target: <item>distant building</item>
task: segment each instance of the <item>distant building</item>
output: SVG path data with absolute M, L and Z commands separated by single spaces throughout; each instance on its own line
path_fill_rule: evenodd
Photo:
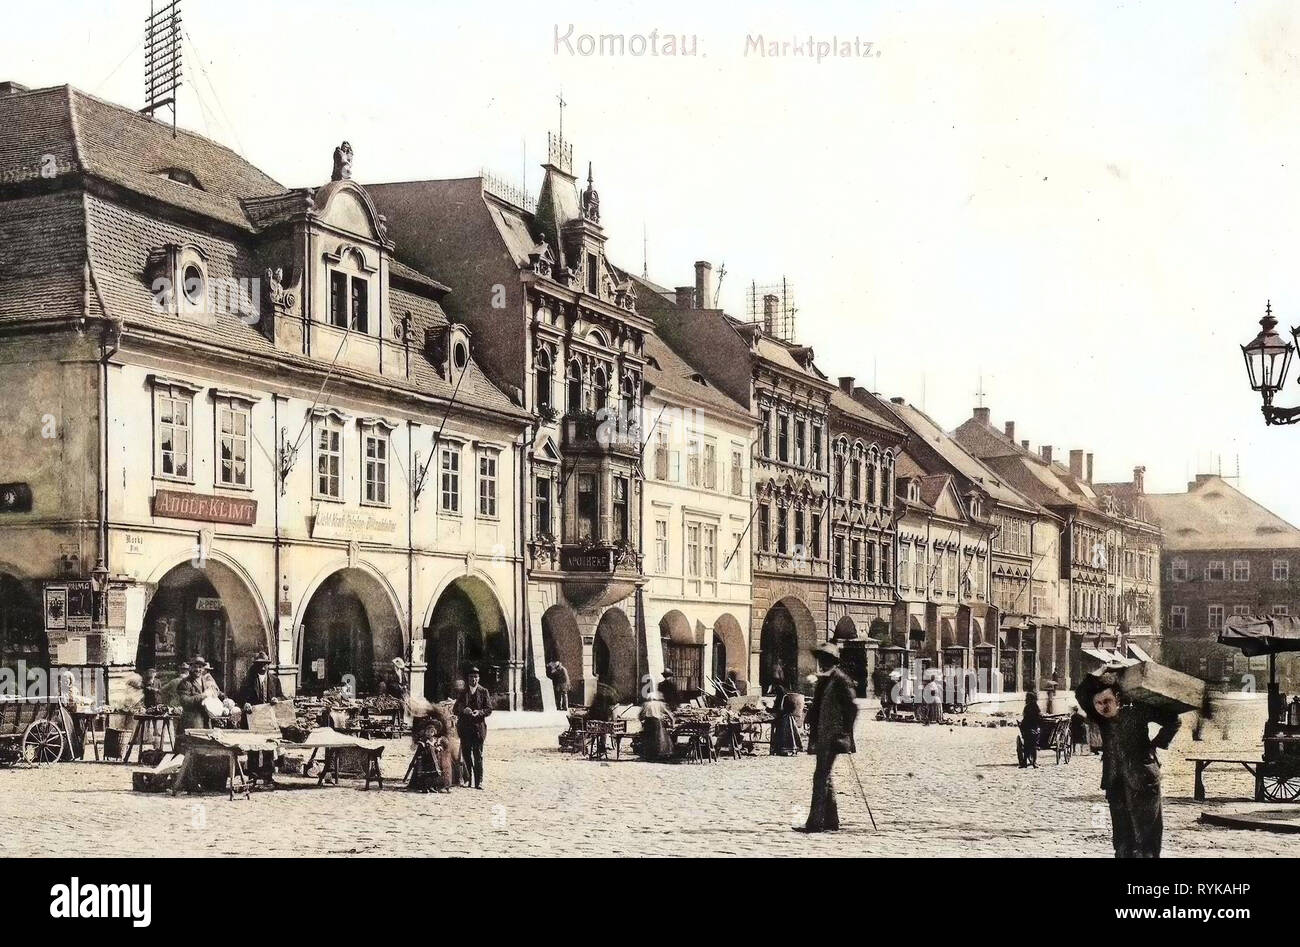
M 1070 453 L 1068 467 L 1058 462 L 1050 444 L 1031 452 L 1028 441 L 1016 442 L 1013 422 L 1002 432 L 991 424 L 989 408 L 977 408 L 972 416 L 952 433 L 958 442 L 1004 478 L 1011 487 L 1050 512 L 1060 524 L 1059 571 L 1060 593 L 1065 597 L 1061 612 L 1070 630 L 1068 671 L 1061 660 L 1055 663 L 1063 685 L 1076 680 L 1111 648 L 1134 642 L 1157 658 L 1159 654 L 1158 630 L 1151 618 L 1159 604 L 1151 598 L 1158 591 L 1149 577 L 1159 573 L 1159 535 L 1145 506 L 1133 497 L 1131 484 L 1127 500 L 1092 485 L 1093 456 L 1077 450 Z M 1144 577 L 1126 583 L 1122 556 L 1127 549 L 1141 558 L 1134 571 Z M 1120 604 L 1130 600 L 1134 621 L 1126 621 Z M 1045 530 L 1035 530 L 1035 537 L 1045 537 Z
M 831 401 L 830 424 L 831 491 L 829 520 L 831 571 L 828 626 L 842 649 L 842 665 L 857 683 L 860 696 L 867 696 L 880 645 L 888 645 L 896 592 L 896 552 L 895 461 L 908 433 L 892 414 L 849 377 L 842 377 Z
M 1235 614 L 1300 616 L 1300 530 L 1269 511 L 1220 476 L 1202 474 L 1183 493 L 1146 495 L 1146 499 L 1163 529 L 1165 564 L 1161 575 L 1166 663 L 1212 682 L 1241 684 L 1243 674 L 1252 673 L 1261 690 L 1267 671 L 1267 658 L 1247 660 L 1238 650 L 1218 645 L 1215 640 L 1226 619 Z M 1300 686 L 1300 661 L 1288 656 L 1277 662 L 1287 690 Z

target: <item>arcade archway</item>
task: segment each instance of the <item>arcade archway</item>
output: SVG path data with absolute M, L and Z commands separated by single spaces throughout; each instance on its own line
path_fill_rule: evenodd
M 593 648 L 593 669 L 598 681 L 608 684 L 616 691 L 620 702 L 627 703 L 632 702 L 637 698 L 639 681 L 638 666 L 638 655 L 634 631 L 626 614 L 619 608 L 610 608 L 602 616 L 598 625 Z
M 466 668 L 471 664 L 480 668 L 481 682 L 496 696 L 509 693 L 509 665 L 511 650 L 507 621 L 497 598 L 490 586 L 480 578 L 466 575 L 457 579 L 447 586 L 437 600 L 425 629 L 427 669 L 425 679 L 425 697 L 433 702 L 457 695 Z
M 713 654 L 712 661 L 714 676 L 720 680 L 725 679 L 727 672 L 734 670 L 739 680 L 745 681 L 748 675 L 747 654 L 744 635 L 738 620 L 729 613 L 723 613 L 715 622 L 713 629 Z
M 15 667 L 20 660 L 30 667 L 48 667 L 50 655 L 41 606 L 36 594 L 28 590 L 22 581 L 8 573 L 0 573 L 0 667 Z
M 774 604 L 765 617 L 760 636 L 760 685 L 764 693 L 778 678 L 786 689 L 798 689 L 800 680 L 815 670 L 809 650 L 816 640 L 816 625 L 811 612 L 803 601 L 794 596 L 788 596 Z
M 585 701 L 585 686 L 582 637 L 574 612 L 566 606 L 555 604 L 542 615 L 544 666 L 558 660 L 564 667 L 569 677 L 569 705 L 582 705 Z
M 349 567 L 334 572 L 317 587 L 303 613 L 300 658 L 299 693 L 316 696 L 331 688 L 351 685 L 357 695 L 372 694 L 390 671 L 392 658 L 401 656 L 404 651 L 400 617 L 389 592 L 374 575 L 361 568 Z
M 227 693 L 235 694 L 258 651 L 271 652 L 267 626 L 253 590 L 229 565 L 210 557 L 199 567 L 188 561 L 171 568 L 158 580 L 145 615 L 136 656 L 137 671 L 155 667 L 164 682 L 179 675 L 179 665 L 197 656 L 204 657 L 217 684 Z

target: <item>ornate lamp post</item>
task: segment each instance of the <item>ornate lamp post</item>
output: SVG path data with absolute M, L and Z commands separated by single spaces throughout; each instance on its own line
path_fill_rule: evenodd
M 1267 424 L 1291 424 L 1300 421 L 1300 408 L 1281 408 L 1273 406 L 1273 398 L 1283 386 L 1292 357 L 1300 340 L 1300 327 L 1291 330 L 1295 343 L 1283 339 L 1276 331 L 1277 320 L 1271 315 L 1271 300 L 1266 306 L 1265 316 L 1260 320 L 1261 330 L 1254 340 L 1245 345 L 1241 346 L 1251 387 L 1261 394 L 1263 402 L 1262 410 Z

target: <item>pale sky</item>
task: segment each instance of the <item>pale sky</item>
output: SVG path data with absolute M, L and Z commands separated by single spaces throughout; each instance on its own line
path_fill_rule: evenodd
M 355 149 L 355 176 L 363 182 L 466 176 L 484 167 L 519 181 L 535 192 L 560 90 L 577 167 L 593 161 L 612 258 L 639 273 L 646 232 L 650 278 L 670 286 L 691 282 L 696 258 L 726 264 L 721 304 L 743 316 L 748 283 L 791 280 L 798 301 L 798 340 L 814 347 L 822 370 L 922 405 L 949 430 L 969 416 L 981 378 L 995 424 L 1016 420 L 1018 438 L 1096 453 L 1097 480 L 1128 479 L 1135 464 L 1146 465 L 1148 491 L 1179 491 L 1196 471 L 1240 469 L 1247 493 L 1300 524 L 1300 428 L 1265 428 L 1237 346 L 1252 339 L 1268 297 L 1285 329 L 1299 322 L 1300 132 L 1300 12 L 1287 3 L 829 3 L 805 10 L 790 4 L 495 3 L 183 0 L 184 26 L 203 64 L 187 49 L 179 122 L 228 144 L 286 186 L 317 185 L 328 179 L 333 146 L 346 137 Z M 142 105 L 142 31 L 148 0 L 31 5 L 0 37 L 3 77 L 34 87 L 66 83 L 134 108 Z M 583 55 L 582 34 L 650 34 L 693 35 L 697 56 Z M 767 41 L 854 39 L 875 44 L 870 59 L 746 56 L 747 35 Z M 1277 402 L 1300 404 L 1294 378 Z

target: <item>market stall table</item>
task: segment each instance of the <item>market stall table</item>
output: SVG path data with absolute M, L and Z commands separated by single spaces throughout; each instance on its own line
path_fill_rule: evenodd
M 364 777 L 367 791 L 372 779 L 378 782 L 379 788 L 383 789 L 383 779 L 379 764 L 384 748 L 382 743 L 339 732 L 329 727 L 322 727 L 311 731 L 298 746 L 311 749 L 312 754 L 304 770 L 310 767 L 320 749 L 325 749 L 325 759 L 317 785 L 323 785 L 327 776 L 332 775 L 337 786 L 341 769 L 344 774 Z
M 197 761 L 201 759 L 222 759 L 226 762 L 230 799 L 234 800 L 235 778 L 239 779 L 241 792 L 248 798 L 251 792 L 242 761 L 245 754 L 256 752 L 273 752 L 279 748 L 279 737 L 234 729 L 189 729 L 184 732 L 178 752 L 184 757 L 184 763 L 176 775 L 172 787 L 173 797 L 183 788 L 190 792 L 188 787 L 195 778 Z

